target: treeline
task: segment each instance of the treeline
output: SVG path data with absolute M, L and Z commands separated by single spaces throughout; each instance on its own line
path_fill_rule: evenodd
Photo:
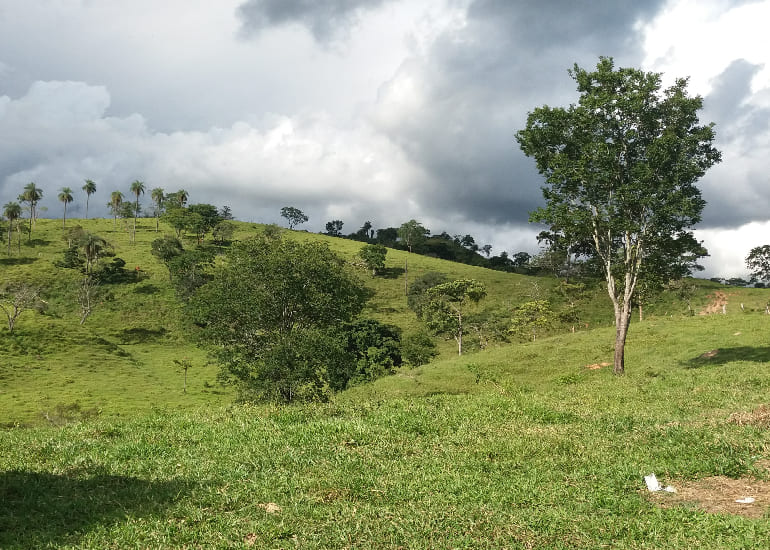
M 472 235 L 451 235 L 445 231 L 432 235 L 430 230 L 415 220 L 411 220 L 398 227 L 391 227 L 375 229 L 370 221 L 366 221 L 357 231 L 347 234 L 342 233 L 344 222 L 340 220 L 333 220 L 326 223 L 324 234 L 336 237 L 344 238 L 368 244 L 375 244 L 395 249 L 406 250 L 423 255 L 475 266 L 510 272 L 526 274 L 538 274 L 543 268 L 532 262 L 533 256 L 526 252 L 517 252 L 511 256 L 504 250 L 499 255 L 491 256 L 493 246 L 489 244 L 480 245 Z

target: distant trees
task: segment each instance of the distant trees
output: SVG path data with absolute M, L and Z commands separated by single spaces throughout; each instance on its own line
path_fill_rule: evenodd
M 139 199 L 140 195 L 144 194 L 145 190 L 145 185 L 143 181 L 136 180 L 131 183 L 130 189 L 132 194 L 134 194 L 135 198 L 134 219 L 132 235 L 132 241 L 136 241 L 136 223 L 139 212 Z
M 463 347 L 463 319 L 469 305 L 477 303 L 486 296 L 485 286 L 480 282 L 474 279 L 460 279 L 433 286 L 426 291 L 428 301 L 422 309 L 424 318 L 429 328 L 438 334 L 448 334 L 456 339 L 458 346 L 458 355 L 462 355 Z
M 13 225 L 18 224 L 21 217 L 22 210 L 20 205 L 15 202 L 9 202 L 4 205 L 3 214 L 9 221 L 8 236 L 8 254 L 10 257 L 11 245 L 11 238 Z M 19 232 L 19 248 L 20 246 L 20 226 L 18 226 Z
M 325 227 L 327 235 L 338 237 L 342 235 L 341 231 L 344 224 L 342 220 L 333 220 L 326 223 Z
M 750 272 L 752 282 L 763 282 L 770 281 L 770 245 L 764 245 L 752 248 L 746 258 L 746 266 Z
M 308 221 L 310 219 L 302 211 L 297 208 L 291 206 L 281 207 L 281 216 L 288 220 L 289 228 L 290 230 L 297 226 Z
M 58 195 L 59 201 L 63 203 L 64 207 L 63 216 L 63 227 L 66 227 L 66 214 L 67 204 L 71 203 L 74 199 L 72 194 L 72 190 L 68 187 L 63 187 Z
M 385 246 L 378 244 L 367 244 L 361 248 L 358 254 L 368 269 L 372 271 L 372 277 L 376 276 L 378 270 L 384 269 L 387 252 L 387 248 Z
M 117 219 L 120 213 L 120 208 L 123 203 L 124 197 L 123 193 L 119 191 L 113 191 L 111 194 L 110 200 L 107 204 L 111 211 L 113 215 L 114 219 L 114 226 L 117 230 Z
M 151 199 L 155 204 L 156 231 L 156 234 L 159 230 L 159 219 L 162 212 L 164 200 L 165 199 L 164 190 L 161 188 L 154 188 L 151 192 Z
M 702 108 L 702 98 L 687 96 L 687 79 L 678 79 L 669 89 L 661 89 L 661 75 L 628 68 L 615 69 L 612 58 L 601 58 L 594 72 L 575 67 L 570 74 L 577 84 L 580 100 L 566 108 L 539 107 L 529 114 L 526 127 L 515 134 L 523 152 L 534 159 L 547 184 L 543 191 L 547 206 L 531 213 L 531 221 L 548 224 L 552 231 L 564 235 L 568 244 L 588 242 L 600 264 L 614 309 L 616 327 L 614 373 L 624 373 L 624 351 L 631 313 L 631 302 L 645 260 L 668 242 L 689 233 L 688 228 L 698 221 L 705 204 L 695 183 L 707 169 L 720 160 L 720 153 L 712 146 L 715 136 L 712 125 L 699 125 L 697 113 Z
M 411 253 L 415 246 L 425 241 L 425 240 L 430 233 L 430 231 L 424 227 L 418 222 L 413 219 L 401 225 L 398 230 L 398 237 Z
M 86 219 L 88 219 L 88 214 L 89 202 L 90 196 L 96 192 L 96 186 L 95 182 L 89 179 L 86 179 L 82 189 L 87 195 L 86 210 Z
M 32 231 L 37 218 L 37 206 L 43 195 L 43 191 L 39 188 L 38 188 L 34 182 L 31 182 L 25 186 L 23 193 L 19 195 L 18 200 L 29 205 L 30 218 L 29 233 L 29 239 L 31 240 Z
M 354 360 L 346 351 L 346 340 L 342 326 L 353 319 L 362 309 L 367 298 L 367 290 L 345 269 L 345 262 L 323 244 L 298 242 L 278 237 L 263 236 L 237 243 L 225 253 L 225 262 L 214 267 L 212 280 L 197 291 L 191 303 L 191 310 L 202 329 L 203 340 L 208 343 L 224 368 L 246 391 L 259 398 L 283 401 L 325 399 L 331 391 L 343 388 L 355 368 Z

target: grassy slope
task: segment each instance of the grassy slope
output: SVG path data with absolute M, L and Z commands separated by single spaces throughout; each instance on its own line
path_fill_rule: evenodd
M 594 548 L 604 546 L 623 548 L 761 548 L 770 535 L 770 518 L 756 520 L 707 514 L 690 507 L 657 508 L 643 490 L 642 476 L 654 471 L 665 484 L 712 475 L 738 476 L 757 471 L 757 462 L 770 459 L 766 429 L 729 423 L 728 416 L 768 402 L 770 349 L 767 340 L 769 318 L 759 314 L 767 297 L 766 291 L 733 289 L 727 316 L 663 317 L 682 304 L 661 305 L 660 316 L 632 325 L 627 352 L 627 377 L 615 378 L 608 367 L 590 371 L 586 365 L 612 360 L 612 328 L 595 329 L 443 360 L 345 392 L 332 404 L 304 407 L 210 406 L 224 398 L 198 389 L 181 397 L 181 374 L 167 367 L 168 360 L 189 349 L 173 322 L 172 300 L 164 300 L 163 268 L 129 251 L 118 253 L 130 263 L 141 260 L 153 277 L 135 286 L 155 284 L 154 295 L 121 288 L 121 300 L 142 296 L 131 315 L 106 308 L 81 331 L 52 305 L 62 316 L 31 316 L 24 320 L 23 345 L 38 339 L 39 355 L 16 356 L 4 338 L 3 361 L 17 361 L 7 378 L 21 392 L 34 381 L 38 392 L 68 391 L 43 384 L 61 371 L 87 371 L 63 388 L 77 388 L 90 379 L 96 391 L 107 391 L 95 380 L 105 372 L 125 413 L 131 412 L 128 398 L 154 390 L 163 409 L 124 418 L 101 418 L 60 428 L 44 427 L 0 430 L 0 548 L 106 547 L 405 548 Z M 530 280 L 411 256 L 414 269 L 465 270 L 477 277 L 499 277 L 505 288 L 494 291 L 514 301 L 527 294 Z M 399 280 L 376 281 L 393 298 L 373 307 L 383 318 L 412 321 L 398 302 Z M 122 342 L 124 326 L 158 331 L 168 314 L 168 332 L 139 345 Z M 78 340 L 93 333 L 108 342 L 89 359 Z M 341 252 L 353 255 L 360 244 L 341 241 Z M 17 410 L 6 403 L 9 392 L 0 395 L 3 410 Z M 713 359 L 698 359 L 702 352 L 720 350 Z M 719 287 L 708 285 L 700 301 Z M 134 377 L 145 385 L 124 387 Z M 391 252 L 392 266 L 403 259 Z M 124 358 L 110 344 L 132 355 Z M 749 313 L 738 313 L 741 300 Z

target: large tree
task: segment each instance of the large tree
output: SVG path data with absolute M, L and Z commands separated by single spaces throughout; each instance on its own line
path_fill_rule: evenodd
M 215 267 L 212 280 L 198 290 L 190 305 L 198 323 L 203 326 L 202 335 L 223 366 L 244 388 L 263 398 L 284 400 L 323 398 L 330 389 L 341 389 L 355 368 L 354 361 L 345 351 L 344 323 L 351 321 L 363 308 L 367 295 L 365 287 L 347 270 L 345 260 L 335 255 L 325 244 L 300 242 L 267 235 L 234 244 L 226 253 L 225 260 Z
M 713 124 L 701 125 L 697 119 L 703 98 L 687 95 L 687 79 L 677 79 L 671 87 L 662 88 L 661 75 L 630 68 L 615 68 L 612 58 L 601 58 L 594 72 L 575 66 L 569 73 L 578 85 L 579 101 L 567 108 L 542 106 L 529 113 L 526 128 L 515 134 L 523 152 L 534 159 L 547 184 L 542 190 L 547 205 L 531 213 L 531 221 L 549 225 L 554 232 L 569 233 L 570 243 L 589 242 L 600 262 L 614 310 L 616 327 L 614 373 L 624 373 L 624 349 L 630 320 L 632 299 L 643 265 L 659 248 L 669 249 L 668 244 L 691 234 L 688 229 L 699 221 L 705 203 L 695 183 L 709 168 L 720 160 L 720 153 L 712 145 L 715 138 Z
M 89 179 L 86 179 L 82 189 L 86 193 L 87 197 L 86 210 L 86 219 L 88 219 L 88 212 L 89 202 L 90 196 L 96 192 L 96 186 L 95 182 Z

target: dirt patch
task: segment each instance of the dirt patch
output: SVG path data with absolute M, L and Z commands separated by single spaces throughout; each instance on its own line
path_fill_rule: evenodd
M 722 476 L 715 476 L 698 480 L 671 482 L 678 492 L 674 493 L 657 492 L 652 494 L 654 501 L 664 508 L 685 505 L 694 505 L 708 513 L 738 515 L 749 518 L 761 518 L 766 515 L 770 506 L 770 482 L 749 478 L 732 479 Z
M 587 365 L 585 367 L 586 369 L 591 370 L 597 370 L 602 368 L 607 367 L 612 365 L 612 363 L 606 362 L 600 362 L 602 363 L 598 363 Z
M 747 425 L 752 425 L 764 428 L 770 428 L 770 405 L 761 405 L 750 412 L 739 412 L 731 414 L 728 420 L 728 422 L 742 426 Z
M 709 351 L 702 354 L 697 358 L 702 359 L 710 359 L 717 356 L 719 352 L 719 350 L 718 349 L 714 349 Z
M 718 313 L 723 313 L 728 303 L 728 295 L 722 291 L 715 291 L 714 293 L 706 296 L 710 299 L 709 304 L 698 313 L 701 315 L 706 315 Z

